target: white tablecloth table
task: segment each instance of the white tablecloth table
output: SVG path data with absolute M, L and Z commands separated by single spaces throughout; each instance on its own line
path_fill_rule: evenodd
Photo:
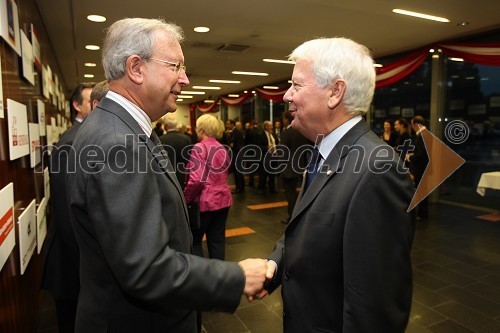
M 483 173 L 481 176 L 476 190 L 479 195 L 484 196 L 487 188 L 495 189 L 500 190 L 500 171 L 495 171 L 497 172 L 493 172 Z
M 493 189 L 500 190 L 500 171 L 496 171 L 498 172 L 493 172 L 483 173 L 480 178 L 480 180 L 477 186 L 477 190 L 476 190 L 479 195 L 484 196 L 487 188 Z M 500 213 L 492 213 L 494 214 L 489 214 L 478 216 L 477 218 L 488 221 L 493 222 L 500 222 Z

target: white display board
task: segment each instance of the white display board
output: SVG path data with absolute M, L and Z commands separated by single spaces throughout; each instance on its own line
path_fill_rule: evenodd
M 22 67 L 23 75 L 26 79 L 31 85 L 35 85 L 34 74 L 33 48 L 28 38 L 22 30 L 20 32 L 21 37 L 22 53 Z
M 20 256 L 20 265 L 21 275 L 23 275 L 27 267 L 34 252 L 36 245 L 36 230 L 37 226 L 36 215 L 36 202 L 34 198 L 19 217 L 18 226 L 19 252 Z
M 30 167 L 33 168 L 38 164 L 41 162 L 41 147 L 39 131 L 39 125 L 36 123 L 29 123 L 29 127 L 30 149 Z
M 29 145 L 29 137 L 27 115 L 27 110 L 25 105 L 7 98 L 8 125 L 9 145 L 10 161 L 29 154 L 30 150 Z
M 42 69 L 41 60 L 41 50 L 37 31 L 33 24 L 31 24 L 31 39 L 33 50 L 33 58 L 35 66 L 40 70 Z
M 3 188 L 0 192 L 0 270 L 2 269 L 14 247 L 16 242 L 15 236 L 14 219 L 14 190 L 13 183 L 9 183 L 8 185 Z
M 44 241 L 46 237 L 47 231 L 46 214 L 47 202 L 46 198 L 43 198 L 40 203 L 37 210 L 37 253 L 40 254 Z
M 45 136 L 46 134 L 45 112 L 45 105 L 43 101 L 39 99 L 37 101 L 38 116 L 39 132 L 40 136 Z
M 47 66 L 42 65 L 42 94 L 45 98 L 49 99 L 50 96 L 49 91 L 50 93 L 49 88 L 50 82 L 49 84 L 49 79 L 48 75 L 49 75 Z
M 1 0 L 0 9 L 0 34 L 3 38 L 16 52 L 21 57 L 21 49 L 20 44 L 19 29 L 18 8 L 16 2 L 13 0 Z
M 44 196 L 48 201 L 50 198 L 50 178 L 49 171 L 48 167 L 46 167 L 43 172 L 44 176 Z

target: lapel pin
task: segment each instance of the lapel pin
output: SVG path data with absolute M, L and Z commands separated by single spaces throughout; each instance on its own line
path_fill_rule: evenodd
M 333 171 L 331 170 L 327 170 L 327 176 L 331 176 L 333 173 Z

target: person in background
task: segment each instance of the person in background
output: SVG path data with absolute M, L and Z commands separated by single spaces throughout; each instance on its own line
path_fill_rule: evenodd
M 249 145 L 257 146 L 254 148 L 257 148 L 261 146 L 261 130 L 257 121 L 253 120 L 250 128 L 246 130 L 245 139 L 245 146 L 251 146 Z M 247 186 L 252 187 L 254 187 L 255 183 L 255 174 L 259 171 L 257 170 L 252 172 L 248 172 L 248 176 L 249 180 Z
M 380 137 L 380 138 L 390 146 L 394 148 L 395 146 L 395 141 L 397 137 L 397 132 L 396 134 L 393 130 L 393 121 L 388 119 L 384 121 L 383 128 L 383 132 Z
M 177 116 L 173 113 L 168 113 L 162 118 L 166 134 L 159 137 L 160 141 L 163 145 L 168 155 L 170 161 L 173 165 L 177 179 L 182 189 L 184 190 L 186 183 L 186 169 L 189 158 L 188 148 L 191 144 L 191 141 L 189 137 L 178 132 L 177 127 Z
M 183 88 L 189 85 L 181 44 L 183 32 L 177 25 L 158 19 L 128 18 L 114 23 L 107 29 L 102 51 L 102 62 L 110 91 L 80 127 L 68 160 L 75 163 L 71 166 L 75 172 L 67 174 L 68 205 L 80 252 L 80 288 L 75 332 L 117 332 L 124 333 L 147 332 L 196 332 L 196 310 L 234 311 L 240 302 L 242 293 L 251 297 L 262 288 L 268 264 L 264 259 L 247 259 L 238 263 L 205 259 L 191 254 L 191 233 L 187 217 L 187 206 L 167 155 L 152 128 L 152 122 L 177 108 L 176 101 Z
M 72 144 L 81 124 L 91 112 L 91 93 L 93 89 L 93 85 L 80 84 L 75 88 L 71 97 L 71 105 L 72 113 L 76 115 L 74 125 L 63 133 L 52 152 L 50 158 L 50 197 L 51 211 L 47 234 L 47 239 L 43 248 L 43 255 L 44 260 L 41 284 L 41 288 L 50 292 L 54 299 L 56 307 L 59 333 L 74 332 L 78 298 L 80 288 L 79 273 L 79 249 L 70 220 L 67 202 L 66 176 L 68 168 L 68 155 Z
M 162 120 L 160 119 L 156 122 L 154 130 L 157 136 L 161 137 L 164 133 Z
M 109 90 L 109 86 L 107 81 L 105 80 L 96 84 L 93 88 L 90 95 L 91 110 L 94 110 L 102 99 L 104 98 Z
M 276 139 L 276 144 L 281 144 L 281 140 L 282 130 L 283 130 L 281 122 L 278 120 L 277 119 L 274 123 L 273 132 Z
M 413 194 L 411 179 L 407 173 L 399 172 L 397 154 L 372 132 L 362 117 L 370 107 L 375 87 L 375 71 L 369 49 L 355 42 L 344 38 L 322 38 L 308 41 L 296 48 L 288 59 L 295 61 L 291 86 L 283 97 L 293 116 L 292 126 L 316 144 L 298 200 L 285 232 L 268 259 L 277 264 L 272 269 L 276 276 L 266 286 L 270 292 L 282 285 L 284 333 L 323 332 L 404 332 L 409 318 L 412 296 L 412 280 L 410 252 L 414 231 L 414 220 L 407 210 Z M 263 291 L 258 297 L 264 296 L 268 291 Z
M 410 135 L 407 121 L 403 118 L 401 118 L 396 120 L 394 124 L 394 128 L 398 135 L 395 140 L 394 143 L 394 147 L 400 154 L 402 150 L 401 150 L 404 146 L 405 141 L 410 140 Z M 401 156 L 401 157 L 403 161 L 405 160 L 405 156 Z M 402 147 L 400 148 L 397 147 Z
M 260 135 L 259 140 L 260 138 L 259 147 L 261 148 L 262 156 L 261 161 L 259 167 L 259 176 L 258 193 L 263 193 L 267 181 L 268 181 L 270 193 L 276 193 L 275 184 L 275 174 L 271 171 L 269 167 L 265 162 L 265 158 L 266 154 L 273 154 L 276 150 L 276 145 L 277 139 L 273 131 L 273 127 L 271 121 L 263 121 L 263 130 Z
M 242 167 L 236 164 L 238 163 L 237 157 L 240 151 L 244 145 L 244 134 L 241 130 L 241 123 L 238 122 L 240 129 L 236 128 L 236 122 L 230 119 L 226 123 L 226 127 L 229 131 L 229 145 L 232 151 L 232 171 L 234 176 L 235 190 L 231 193 L 237 194 L 245 191 L 245 182 L 243 174 L 241 173 Z
M 289 157 L 286 164 L 286 168 L 282 171 L 281 175 L 286 199 L 288 204 L 288 217 L 280 222 L 284 224 L 288 224 L 291 218 L 298 196 L 297 187 L 303 175 L 307 162 L 305 156 L 307 155 L 301 152 L 302 149 L 307 149 L 307 147 L 312 147 L 311 142 L 298 131 L 291 126 L 293 117 L 290 111 L 286 111 L 283 115 L 284 130 L 282 132 L 282 144 L 289 150 Z
M 417 189 L 422 179 L 429 160 L 424 141 L 421 132 L 427 129 L 425 120 L 422 116 L 418 115 L 412 118 L 411 123 L 412 128 L 415 133 L 415 138 L 413 141 L 414 150 L 406 155 L 406 159 L 409 163 L 410 172 L 413 176 L 415 185 Z M 416 206 L 417 214 L 417 219 L 428 219 L 428 197 L 426 197 Z
M 193 147 L 188 165 L 189 178 L 184 193 L 187 203 L 198 202 L 200 211 L 200 229 L 192 229 L 193 235 L 193 253 L 203 257 L 202 240 L 206 233 L 209 258 L 225 260 L 225 232 L 227 219 L 232 200 L 231 192 L 227 183 L 228 177 L 228 171 L 231 162 L 228 151 L 217 141 L 217 137 L 221 135 L 224 129 L 220 127 L 218 119 L 211 115 L 206 114 L 198 118 L 196 124 L 196 130 L 200 141 Z

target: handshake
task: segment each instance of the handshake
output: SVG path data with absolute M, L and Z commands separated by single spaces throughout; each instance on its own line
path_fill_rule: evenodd
M 264 289 L 264 282 L 272 280 L 277 268 L 276 264 L 274 262 L 263 259 L 246 259 L 238 263 L 242 269 L 244 273 L 245 277 L 245 286 L 243 292 L 247 297 L 248 301 L 251 302 L 256 298 L 260 299 L 267 295 L 268 291 Z

